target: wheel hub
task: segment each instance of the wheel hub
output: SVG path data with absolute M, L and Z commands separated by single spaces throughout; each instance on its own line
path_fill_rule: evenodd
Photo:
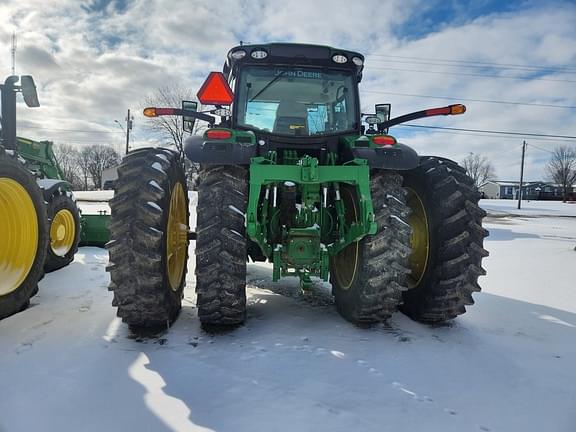
M 58 241 L 62 241 L 64 238 L 66 233 L 66 229 L 62 226 L 59 226 L 57 229 L 56 238 Z

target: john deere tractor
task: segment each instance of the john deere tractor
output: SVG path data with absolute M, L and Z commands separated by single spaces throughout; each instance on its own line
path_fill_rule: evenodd
M 426 110 L 390 119 L 388 105 L 377 105 L 373 115 L 361 114 L 358 85 L 362 78 L 364 58 L 360 53 L 323 46 L 276 43 L 263 45 L 240 45 L 229 51 L 222 73 L 212 72 L 197 95 L 203 106 L 214 105 L 214 109 L 202 112 L 182 108 L 150 107 L 143 111 L 146 116 L 180 115 L 187 121 L 204 120 L 210 125 L 202 136 L 190 136 L 185 143 L 185 156 L 201 166 L 198 196 L 196 232 L 188 232 L 188 197 L 182 159 L 178 153 L 164 148 L 144 148 L 130 152 L 121 163 L 112 210 L 110 253 L 111 288 L 118 314 L 128 324 L 139 328 L 171 324 L 180 310 L 187 266 L 189 239 L 196 240 L 196 285 L 198 317 L 204 325 L 238 325 L 246 319 L 246 269 L 248 260 L 271 262 L 274 282 L 286 276 L 299 276 L 302 289 L 310 289 L 312 276 L 330 282 L 338 312 L 352 324 L 385 322 L 398 308 L 418 322 L 436 323 L 455 318 L 473 303 L 472 293 L 480 290 L 477 280 L 484 272 L 480 263 L 487 254 L 482 243 L 488 232 L 481 227 L 485 212 L 478 207 L 479 194 L 463 168 L 449 159 L 420 155 L 388 134 L 388 127 L 422 117 L 464 113 L 463 104 Z
M 0 87 L 2 107 L 0 142 L 0 319 L 22 310 L 29 304 L 29 300 L 38 290 L 37 283 L 44 273 L 58 269 L 68 264 L 72 261 L 78 245 L 80 229 L 79 213 L 71 193 L 69 184 L 60 178 L 47 178 L 41 155 L 37 150 L 47 148 L 16 137 L 16 94 L 21 92 L 28 107 L 38 107 L 39 103 L 34 82 L 31 76 L 9 76 Z

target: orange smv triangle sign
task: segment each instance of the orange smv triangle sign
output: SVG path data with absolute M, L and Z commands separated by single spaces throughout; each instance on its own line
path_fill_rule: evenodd
M 234 95 L 223 74 L 219 72 L 211 72 L 197 94 L 198 100 L 204 105 L 230 105 L 233 101 Z

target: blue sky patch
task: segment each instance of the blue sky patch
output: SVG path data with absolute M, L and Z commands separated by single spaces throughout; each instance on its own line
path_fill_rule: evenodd
M 440 31 L 446 27 L 460 25 L 470 22 L 478 18 L 490 15 L 517 11 L 534 5 L 534 1 L 527 1 L 477 0 L 435 0 L 422 3 L 420 8 L 416 8 L 411 16 L 398 29 L 398 37 L 408 40 L 413 40 L 421 38 L 428 34 Z M 547 2 L 539 2 L 538 4 L 542 5 Z

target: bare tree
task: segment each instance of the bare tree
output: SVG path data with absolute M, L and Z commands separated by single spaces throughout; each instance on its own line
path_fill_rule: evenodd
M 576 148 L 563 145 L 555 148 L 550 160 L 547 165 L 546 170 L 549 177 L 553 182 L 559 184 L 563 190 L 563 201 L 566 202 L 568 194 L 576 182 Z
M 73 189 L 77 189 L 82 187 L 81 171 L 78 162 L 78 150 L 73 146 L 69 144 L 57 144 L 53 146 L 54 156 L 65 180 L 71 184 Z
M 88 180 L 90 176 L 89 167 L 91 155 L 88 147 L 84 147 L 81 151 L 77 152 L 76 157 L 76 162 L 79 169 L 82 183 L 82 190 L 89 190 Z
M 183 144 L 185 133 L 183 129 L 183 119 L 179 116 L 162 116 L 148 119 L 147 120 L 147 129 L 154 132 L 162 138 L 167 140 L 174 145 L 179 152 L 183 152 Z M 176 108 L 181 107 L 182 100 L 195 100 L 192 90 L 181 85 L 173 85 L 160 88 L 154 93 L 144 99 L 145 106 L 172 107 Z M 197 129 L 198 125 L 194 127 Z
M 87 169 L 90 176 L 96 189 L 100 188 L 102 183 L 102 175 L 103 171 L 109 168 L 117 166 L 120 162 L 121 158 L 120 156 L 113 147 L 99 144 L 97 145 L 91 145 L 85 149 L 88 154 L 87 165 Z
M 490 161 L 486 157 L 479 154 L 470 153 L 467 157 L 463 159 L 462 164 L 466 170 L 468 175 L 472 178 L 476 187 L 478 188 L 486 182 L 495 178 L 495 171 Z
M 105 169 L 117 166 L 120 162 L 121 158 L 117 151 L 112 147 L 107 145 L 95 144 L 83 148 L 76 154 L 76 162 L 80 172 L 82 186 L 84 190 L 89 190 L 90 186 L 96 189 L 101 188 L 102 178 L 102 173 Z M 91 185 L 88 181 L 91 180 Z

